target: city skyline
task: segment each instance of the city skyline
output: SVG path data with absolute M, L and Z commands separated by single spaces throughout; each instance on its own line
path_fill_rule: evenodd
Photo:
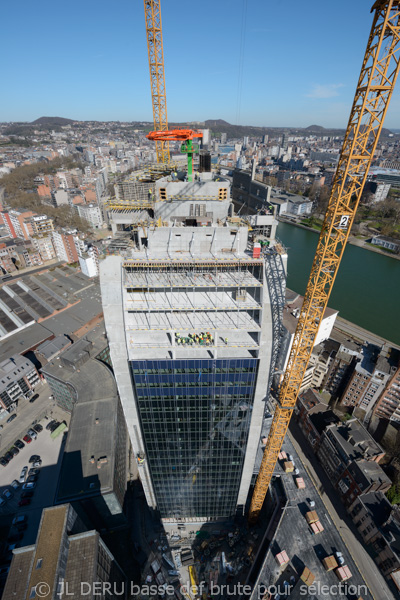
M 262 126 L 306 127 L 314 123 L 325 127 L 345 128 L 372 20 L 364 2 L 357 0 L 350 5 L 341 0 L 329 11 L 312 0 L 305 12 L 301 5 L 293 5 L 290 12 L 282 5 L 270 5 L 252 1 L 235 0 L 228 8 L 205 1 L 201 19 L 195 8 L 176 0 L 162 4 L 162 10 L 168 117 L 171 123 L 222 118 L 232 124 Z M 81 6 L 72 0 L 68 14 L 59 12 L 45 0 L 39 13 L 36 6 L 26 7 L 23 16 L 11 5 L 5 6 L 5 22 L 19 25 L 7 29 L 0 44 L 4 56 L 9 56 L 3 67 L 4 93 L 0 121 L 32 121 L 43 115 L 56 115 L 77 120 L 122 121 L 152 121 L 152 116 L 143 3 L 130 4 L 122 1 L 119 13 L 110 11 L 105 3 Z M 400 101 L 395 94 L 386 119 L 387 128 L 398 128 L 400 121 Z M 39 38 L 39 31 L 47 32 Z

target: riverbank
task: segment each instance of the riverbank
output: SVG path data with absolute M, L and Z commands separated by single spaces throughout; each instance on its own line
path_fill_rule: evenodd
M 351 235 L 350 234 L 348 241 L 349 244 L 359 247 L 384 256 L 392 258 L 396 260 L 400 260 L 400 255 L 385 251 L 378 247 L 374 247 L 364 240 Z M 277 221 L 284 223 L 295 226 L 302 229 L 312 232 L 319 235 L 320 234 L 320 230 L 310 227 L 289 218 L 283 216 L 279 216 Z
M 349 321 L 338 316 L 336 319 L 333 329 L 335 334 L 334 339 L 341 341 L 340 336 L 343 336 L 343 340 L 350 338 L 353 340 L 360 342 L 367 342 L 377 346 L 382 346 L 387 344 L 394 348 L 400 350 L 400 346 L 393 342 L 375 334 Z
M 378 252 L 365 252 L 357 245 L 349 244 L 345 251 L 331 295 L 329 306 L 339 311 L 341 317 L 363 329 L 371 332 L 378 337 L 388 340 L 400 346 L 400 321 L 398 317 L 398 299 L 400 295 L 400 262 Z M 288 253 L 287 278 L 287 287 L 304 295 L 315 255 L 318 238 L 304 227 L 292 227 L 290 223 L 280 222 L 277 231 L 277 236 L 286 248 Z
M 376 334 L 349 321 L 337 315 L 333 328 L 333 332 L 332 338 L 339 342 L 344 343 L 349 339 L 362 343 L 367 342 L 377 346 L 381 346 L 387 344 L 394 348 L 400 350 L 400 346 L 394 342 Z M 288 291 L 295 294 L 300 293 L 287 288 Z

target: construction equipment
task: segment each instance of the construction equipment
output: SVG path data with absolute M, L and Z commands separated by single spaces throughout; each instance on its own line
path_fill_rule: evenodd
M 256 521 L 262 507 L 291 417 L 305 372 L 345 248 L 367 175 L 370 167 L 399 70 L 400 34 L 400 0 L 377 0 L 372 8 L 375 13 L 364 59 L 330 197 L 313 264 L 286 369 L 279 390 L 278 401 L 249 510 L 249 522 Z
M 144 0 L 144 7 L 146 23 L 146 31 L 148 51 L 153 112 L 154 128 L 158 131 L 168 131 L 168 126 L 164 66 L 161 11 L 160 0 Z M 169 143 L 160 140 L 156 142 L 157 163 L 168 163 L 170 159 Z
M 166 142 L 170 140 L 178 141 L 182 141 L 181 152 L 184 152 L 188 154 L 188 181 L 193 181 L 193 153 L 199 151 L 198 145 L 194 147 L 192 139 L 196 138 L 200 138 L 203 136 L 203 132 L 189 129 L 174 129 L 176 130 L 164 131 L 154 131 L 149 133 L 146 137 L 151 140 L 156 141 L 156 145 L 159 141 Z

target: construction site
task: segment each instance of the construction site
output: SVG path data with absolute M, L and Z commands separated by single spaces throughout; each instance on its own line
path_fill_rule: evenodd
M 400 21 L 399 3 L 393 0 L 375 2 L 372 27 L 318 245 L 285 372 L 278 370 L 288 253 L 276 238 L 276 211 L 268 204 L 255 215 L 234 215 L 229 181 L 213 172 L 207 147 L 201 145 L 202 130 L 169 130 L 167 122 L 160 0 L 144 0 L 155 131 L 146 136 L 156 144 L 157 165 L 141 170 L 116 183 L 116 194 L 107 206 L 116 244 L 101 265 L 100 275 L 104 315 L 113 368 L 145 498 L 153 520 L 150 527 L 144 523 L 141 542 L 148 554 L 143 569 L 143 585 L 155 584 L 156 591 L 141 592 L 137 597 L 240 598 L 271 600 L 308 598 L 366 600 L 373 597 L 304 467 L 286 432 L 345 248 L 398 73 Z M 178 142 L 187 161 L 171 164 L 169 144 Z

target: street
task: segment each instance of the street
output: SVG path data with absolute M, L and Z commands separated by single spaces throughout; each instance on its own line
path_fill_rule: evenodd
M 358 538 L 359 535 L 346 510 L 338 498 L 338 493 L 333 487 L 328 477 L 307 442 L 297 423 L 292 419 L 288 434 L 303 464 L 320 495 L 329 513 L 353 559 L 369 588 L 375 600 L 395 600 L 393 595 L 375 563 L 369 555 Z
M 16 280 L 19 279 L 25 275 L 32 275 L 38 272 L 44 271 L 50 268 L 60 267 L 66 263 L 64 261 L 60 261 L 56 259 L 50 261 L 46 261 L 46 263 L 41 266 L 37 267 L 29 267 L 15 272 L 10 279 L 6 278 L 3 282 L 0 277 L 0 283 L 6 284 L 11 283 Z M 2 278 L 3 277 L 7 277 L 8 274 L 3 274 Z

